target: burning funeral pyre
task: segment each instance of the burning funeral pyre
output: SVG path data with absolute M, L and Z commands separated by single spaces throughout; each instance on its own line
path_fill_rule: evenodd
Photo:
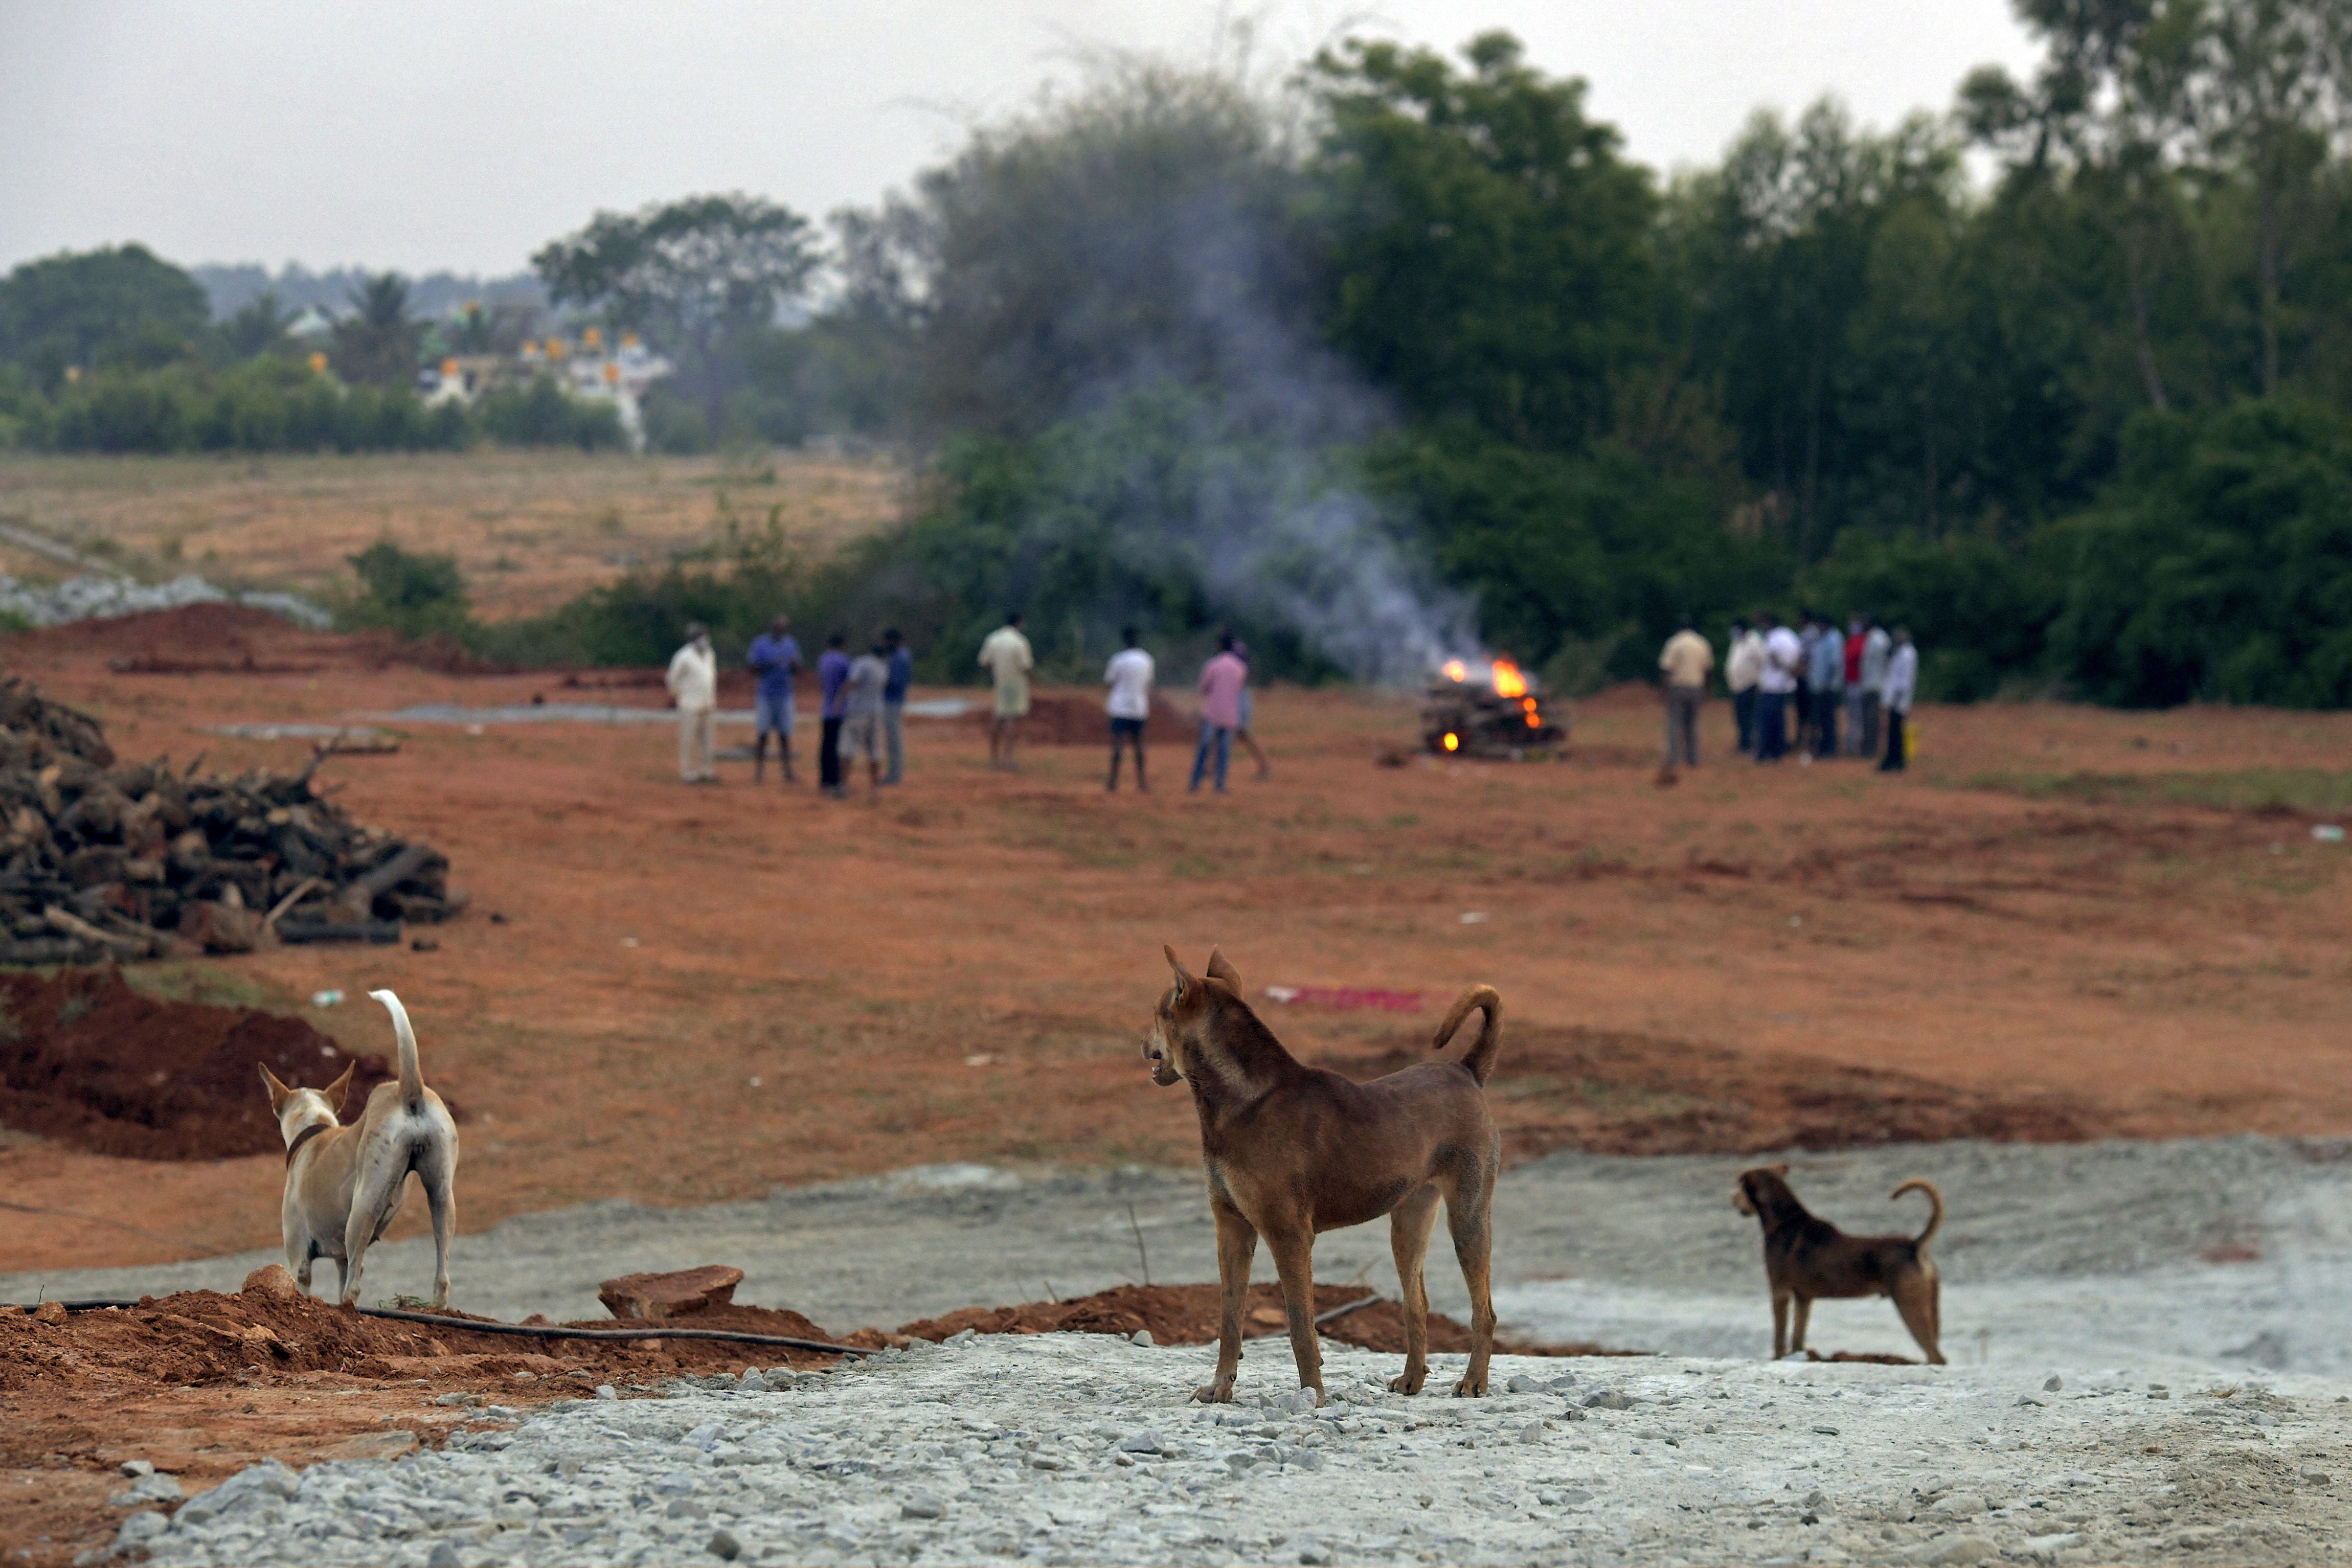
M 1459 660 L 1448 661 L 1430 685 L 1423 716 L 1425 747 L 1432 753 L 1487 759 L 1514 760 L 1555 755 L 1566 744 L 1567 727 L 1546 717 L 1532 681 L 1512 661 L 1497 657 L 1483 671 Z

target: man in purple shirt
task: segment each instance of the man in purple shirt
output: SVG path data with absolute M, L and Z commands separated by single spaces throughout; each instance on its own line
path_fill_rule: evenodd
M 820 748 L 820 792 L 835 798 L 845 798 L 839 752 L 840 737 L 846 710 L 845 685 L 852 663 L 845 652 L 845 632 L 836 631 L 828 637 L 827 648 L 818 663 L 821 706 L 822 734 Z
M 1241 699 L 1247 679 L 1247 667 L 1234 651 L 1235 639 L 1229 632 L 1219 638 L 1219 652 L 1205 664 L 1200 678 L 1202 727 L 1189 789 L 1197 792 L 1214 750 L 1214 789 L 1224 792 L 1234 735 L 1241 726 Z

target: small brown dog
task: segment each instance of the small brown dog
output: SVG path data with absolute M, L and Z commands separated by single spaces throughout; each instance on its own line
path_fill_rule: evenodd
M 289 1152 L 280 1221 L 288 1265 L 307 1295 L 314 1260 L 323 1255 L 338 1261 L 341 1304 L 351 1307 L 357 1299 L 366 1250 L 383 1235 L 402 1205 L 409 1172 L 415 1171 L 427 1198 L 436 1244 L 435 1310 L 446 1307 L 450 1287 L 446 1258 L 454 1224 L 454 1181 L 458 1155 L 457 1133 L 445 1103 L 422 1080 L 415 1040 L 404 1007 L 390 989 L 370 992 L 392 1015 L 398 1049 L 398 1080 L 374 1088 L 358 1123 L 346 1128 L 338 1123 L 356 1062 L 324 1091 L 288 1087 L 262 1065 L 261 1074 Z
M 1774 1358 L 1803 1350 L 1812 1301 L 1887 1295 L 1930 1364 L 1941 1364 L 1939 1280 L 1937 1266 L 1925 1249 L 1944 1220 L 1944 1203 L 1936 1186 L 1923 1179 L 1907 1180 L 1893 1190 L 1894 1200 L 1916 1189 L 1924 1193 L 1933 1206 L 1928 1224 L 1919 1236 L 1849 1237 L 1805 1209 L 1786 1181 L 1787 1164 L 1748 1169 L 1740 1176 L 1733 1201 L 1738 1212 L 1759 1218 L 1774 1320 Z M 1794 1337 L 1788 1335 L 1790 1303 L 1794 1306 Z
M 1490 1294 L 1491 1201 L 1499 1163 L 1499 1135 L 1482 1092 L 1498 1046 L 1499 996 L 1486 985 L 1464 990 L 1438 1029 L 1432 1049 L 1444 1049 L 1473 1009 L 1484 1013 L 1481 1033 L 1459 1061 L 1423 1062 L 1364 1084 L 1297 1062 L 1243 1001 L 1241 977 L 1215 950 L 1202 977 L 1192 977 L 1168 947 L 1174 984 L 1160 1000 L 1144 1051 L 1157 1085 L 1190 1084 L 1200 1120 L 1210 1202 L 1216 1227 L 1221 1289 L 1220 1351 L 1213 1380 L 1194 1392 L 1202 1403 L 1231 1402 L 1241 1354 L 1243 1309 L 1257 1240 L 1263 1235 L 1276 1264 L 1300 1385 L 1323 1398 L 1310 1260 L 1316 1234 L 1391 1215 L 1393 1255 L 1404 1298 L 1408 1359 L 1391 1391 L 1417 1395 L 1427 1378 L 1425 1256 L 1440 1197 L 1472 1302 L 1472 1352 L 1456 1396 L 1486 1395 L 1496 1319 Z

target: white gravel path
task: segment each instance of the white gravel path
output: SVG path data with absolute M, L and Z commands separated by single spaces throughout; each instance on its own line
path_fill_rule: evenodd
M 2129 1367 L 2063 1372 L 2060 1390 L 2008 1369 L 1895 1367 L 1665 1359 L 1495 1362 L 1496 1377 L 1522 1390 L 1478 1401 L 1385 1393 L 1401 1358 L 1334 1346 L 1328 1366 L 1336 1402 L 1314 1414 L 1286 1406 L 1287 1354 L 1258 1346 L 1244 1365 L 1244 1392 L 1265 1405 L 1201 1407 L 1184 1397 L 1213 1353 L 1139 1346 L 1101 1335 L 980 1338 L 750 1392 L 690 1383 L 551 1406 L 526 1417 L 491 1406 L 480 1430 L 397 1461 L 257 1466 L 186 1504 L 167 1529 L 154 1513 L 124 1528 L 163 1564 L 315 1563 L 377 1564 L 807 1563 L 1862 1563 L 2315 1562 L 2352 1557 L 2352 1405 L 2344 1384 L 2294 1375 L 2267 1385 L 2154 1380 Z

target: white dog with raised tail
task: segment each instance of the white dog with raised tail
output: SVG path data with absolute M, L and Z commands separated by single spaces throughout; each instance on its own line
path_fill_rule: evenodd
M 263 1065 L 261 1072 L 288 1149 L 281 1227 L 288 1265 L 307 1294 L 314 1260 L 324 1255 L 338 1261 L 341 1304 L 356 1304 L 366 1249 L 383 1235 L 401 1207 L 411 1170 L 418 1176 L 429 1206 L 436 1246 L 434 1309 L 446 1308 L 449 1292 L 448 1248 L 454 1227 L 454 1181 L 458 1157 L 457 1130 L 443 1101 L 423 1081 L 415 1038 L 405 1009 L 394 992 L 383 988 L 369 994 L 390 1012 L 397 1039 L 399 1079 L 374 1088 L 357 1124 L 338 1124 L 356 1063 L 323 1091 L 288 1087 Z

